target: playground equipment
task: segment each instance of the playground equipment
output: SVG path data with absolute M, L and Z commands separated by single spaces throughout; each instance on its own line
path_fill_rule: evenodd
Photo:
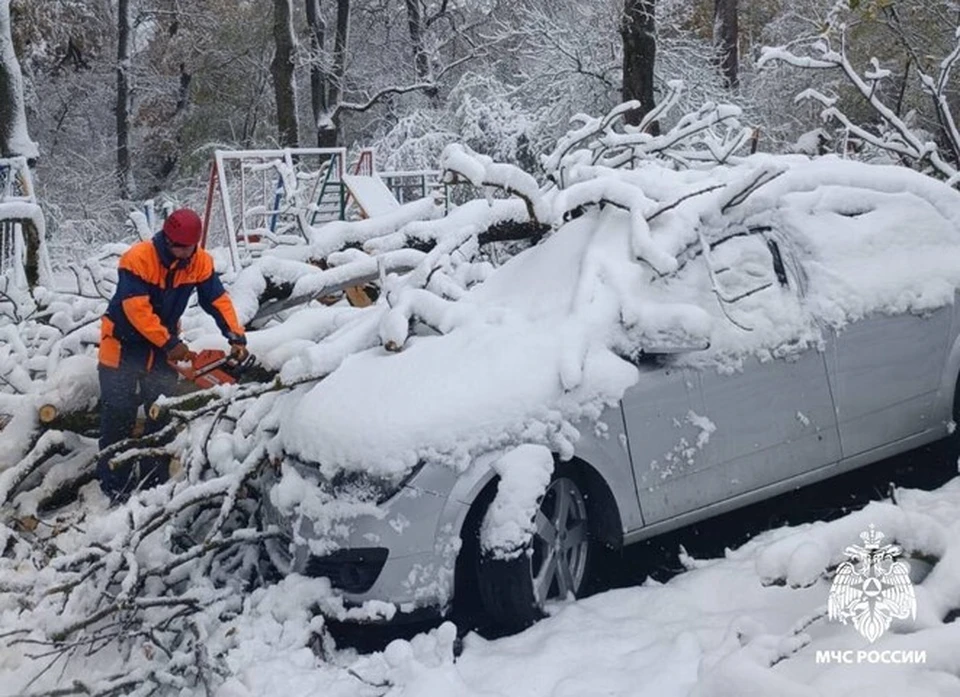
M 329 221 L 380 216 L 396 209 L 404 202 L 429 195 L 436 190 L 447 190 L 439 181 L 440 171 L 400 172 L 376 172 L 373 150 L 362 150 L 356 162 L 348 171 L 346 164 L 347 153 L 345 148 L 288 148 L 272 150 L 215 151 L 204 214 L 204 244 L 209 246 L 221 240 L 215 232 L 221 221 L 233 268 L 239 269 L 267 248 L 283 244 L 295 244 L 308 240 L 311 230 Z M 219 201 L 220 216 L 213 211 Z
M 0 158 L 0 282 L 13 284 L 22 289 L 34 286 L 39 282 L 41 272 L 49 269 L 49 261 L 46 257 L 46 248 L 43 243 L 44 231 L 44 218 L 36 199 L 30 170 L 25 157 Z
M 400 203 L 394 195 L 375 171 L 372 150 L 367 149 L 362 151 L 352 173 L 344 176 L 344 183 L 348 191 L 348 198 L 356 203 L 360 211 L 360 216 L 364 218 L 374 217 L 388 213 L 399 207 Z
M 345 203 L 342 182 L 346 153 L 344 148 L 297 149 L 228 151 L 216 150 L 212 165 L 204 214 L 203 244 L 210 246 L 215 203 L 219 201 L 223 224 L 232 264 L 236 270 L 266 246 L 306 240 L 309 227 L 323 220 L 342 219 Z

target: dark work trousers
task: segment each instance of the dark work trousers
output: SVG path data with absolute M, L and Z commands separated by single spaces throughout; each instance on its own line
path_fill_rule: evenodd
M 162 394 L 169 396 L 175 395 L 177 373 L 162 359 L 156 361 L 151 370 L 145 370 L 145 362 L 122 359 L 119 368 L 112 368 L 102 365 L 98 366 L 101 399 L 100 414 L 100 434 L 99 445 L 101 452 L 109 446 L 131 436 L 135 425 L 139 407 L 143 405 L 148 414 L 143 434 L 155 432 L 163 425 L 149 418 L 149 406 Z M 161 483 L 168 478 L 168 463 L 165 458 L 144 458 L 137 462 L 130 460 L 112 470 L 108 464 L 110 457 L 101 454 L 97 464 L 97 476 L 104 492 L 115 500 L 124 498 L 141 485 L 149 486 Z

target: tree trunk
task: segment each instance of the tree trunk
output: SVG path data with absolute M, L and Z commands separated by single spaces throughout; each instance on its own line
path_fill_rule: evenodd
M 739 60 L 738 49 L 738 0 L 715 0 L 714 25 L 714 41 L 720 52 L 720 66 L 727 88 L 734 88 L 738 86 L 738 64 Z
M 115 112 L 116 122 L 116 175 L 120 197 L 125 200 L 132 198 L 133 186 L 129 147 L 130 89 L 129 79 L 131 66 L 130 43 L 131 25 L 130 0 L 118 0 L 118 39 L 116 72 L 117 76 L 117 88 Z
M 315 131 L 328 109 L 325 78 L 321 63 L 326 27 L 320 9 L 320 0 L 305 0 L 306 17 L 310 35 L 311 54 L 313 58 L 310 68 L 311 104 L 314 127 Z
M 40 253 L 41 241 L 39 232 L 32 219 L 23 219 L 21 224 L 24 240 L 26 255 L 24 262 L 24 271 L 26 280 L 29 288 L 33 289 L 40 283 Z
M 17 156 L 25 156 L 31 163 L 37 159 L 39 153 L 37 144 L 29 138 L 23 95 L 23 77 L 13 42 L 10 0 L 0 0 L 0 157 Z
M 8 66 L 5 62 L 0 62 L 0 157 L 9 157 L 15 155 L 12 145 L 15 116 L 15 103 L 14 88 Z M 1 5 L 9 0 L 0 0 Z M 0 34 L 0 41 L 4 40 Z
M 424 48 L 423 33 L 424 19 L 420 0 L 405 0 L 408 23 L 408 30 L 411 42 L 414 61 L 414 66 L 416 77 L 419 82 L 427 82 L 430 78 L 430 69 L 428 56 Z M 438 90 L 434 87 L 425 89 L 425 93 L 435 106 L 440 106 L 437 102 Z
M 623 47 L 623 79 L 622 96 L 625 101 L 636 99 L 640 102 L 640 108 L 629 111 L 625 117 L 627 124 L 638 125 L 643 117 L 654 108 L 654 68 L 656 52 L 655 27 L 655 0 L 624 0 L 624 12 L 621 25 L 621 32 Z M 659 134 L 659 124 L 655 122 L 650 127 L 651 134 Z
M 294 64 L 295 38 L 293 33 L 291 0 L 274 0 L 274 29 L 275 51 L 271 67 L 277 113 L 277 120 L 280 146 L 285 147 L 299 147 L 299 142 L 296 97 L 293 80 L 294 76 Z
M 420 4 L 420 0 L 405 0 L 408 23 L 408 29 L 412 46 L 415 70 L 418 80 L 425 81 L 428 76 L 428 58 L 424 49 L 422 33 L 422 16 Z
M 339 106 L 341 101 L 343 85 L 346 69 L 346 55 L 349 37 L 350 13 L 350 0 L 337 0 L 336 30 L 335 34 L 333 64 L 333 73 L 328 76 L 327 100 L 328 108 L 327 115 L 318 124 L 317 129 L 318 143 L 319 147 L 334 147 L 338 144 L 340 135 L 340 125 Z

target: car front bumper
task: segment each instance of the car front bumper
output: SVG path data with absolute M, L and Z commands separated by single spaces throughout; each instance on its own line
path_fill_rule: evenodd
M 371 600 L 392 604 L 397 610 L 391 620 L 397 622 L 443 612 L 449 606 L 452 596 L 457 554 L 460 547 L 460 524 L 466 514 L 467 505 L 449 496 L 457 475 L 448 467 L 427 465 L 392 497 L 377 506 L 376 512 L 347 516 L 334 522 L 325 519 L 321 528 L 336 531 L 335 537 L 320 535 L 321 525 L 307 516 L 292 518 L 278 510 L 269 494 L 263 497 L 263 523 L 277 525 L 285 537 L 282 545 L 289 561 L 287 572 L 313 577 L 326 577 L 348 607 L 361 606 Z M 336 550 L 317 554 L 318 542 L 323 541 L 321 548 L 328 546 L 332 538 L 336 544 Z

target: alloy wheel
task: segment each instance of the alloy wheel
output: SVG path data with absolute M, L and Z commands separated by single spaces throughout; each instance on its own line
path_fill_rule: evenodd
M 568 477 L 559 477 L 551 482 L 546 491 L 535 518 L 536 530 L 534 536 L 531 563 L 531 570 L 534 592 L 539 605 L 552 598 L 566 599 L 570 594 L 577 595 L 583 584 L 586 571 L 589 546 L 587 510 L 583 495 L 578 484 Z

